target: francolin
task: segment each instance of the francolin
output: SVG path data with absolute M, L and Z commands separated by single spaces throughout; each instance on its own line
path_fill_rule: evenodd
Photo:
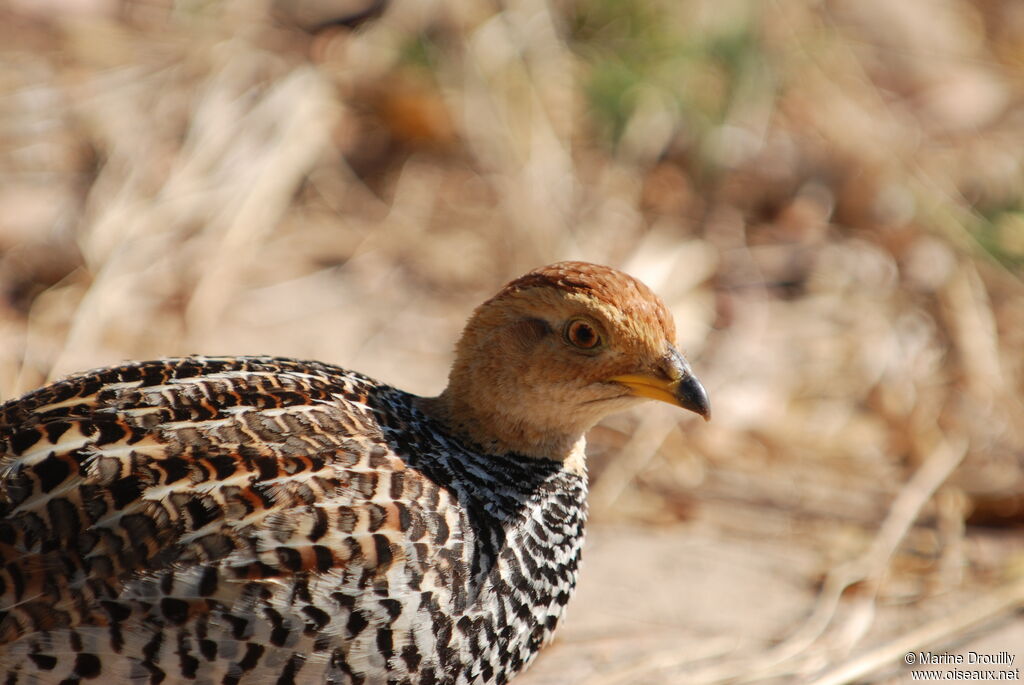
M 583 436 L 600 418 L 651 397 L 709 416 L 707 395 L 674 345 L 674 322 L 662 301 L 643 284 L 614 268 L 565 261 L 533 271 L 510 283 L 473 313 L 458 344 L 447 387 L 438 397 L 421 398 L 329 364 L 270 357 L 191 357 L 125 364 L 68 377 L 0 406 L 0 676 L 7 685 L 116 684 L 434 684 L 506 683 L 528 665 L 552 636 L 575 587 L 583 542 L 587 486 Z

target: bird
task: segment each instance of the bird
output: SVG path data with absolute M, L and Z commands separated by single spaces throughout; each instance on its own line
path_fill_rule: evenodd
M 614 268 L 582 262 L 561 262 L 532 270 L 507 284 L 472 313 L 458 342 L 446 389 L 435 397 L 417 396 L 331 364 L 267 356 L 193 356 L 127 363 L 75 374 L 0 405 L 0 677 L 6 685 L 96 683 L 265 685 L 457 685 L 507 683 L 550 641 L 576 586 L 584 537 L 587 484 L 584 433 L 604 416 L 653 398 L 710 418 L 708 395 L 676 345 L 673 319 L 664 302 L 643 283 Z

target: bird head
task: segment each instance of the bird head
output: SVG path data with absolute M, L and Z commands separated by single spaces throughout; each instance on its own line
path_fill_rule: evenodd
M 561 262 L 534 270 L 515 280 L 474 311 L 458 344 L 447 390 L 437 399 L 444 419 L 456 431 L 487 450 L 565 459 L 588 428 L 605 416 L 652 398 L 710 417 L 710 408 L 706 393 L 675 345 L 675 330 L 672 317 L 661 299 L 642 283 L 619 270 L 582 262 Z

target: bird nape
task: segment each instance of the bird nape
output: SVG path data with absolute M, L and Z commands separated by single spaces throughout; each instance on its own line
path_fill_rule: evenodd
M 332 365 L 269 357 L 192 357 L 126 364 L 71 376 L 0 406 L 0 674 L 7 685 L 75 683 L 374 684 L 505 683 L 530 663 L 551 637 L 576 584 L 586 513 L 585 431 L 604 416 L 651 397 L 709 416 L 707 394 L 674 344 L 674 323 L 664 303 L 642 283 L 609 267 L 565 261 L 535 270 L 510 283 L 473 313 L 458 344 L 447 387 L 437 398 L 418 397 Z

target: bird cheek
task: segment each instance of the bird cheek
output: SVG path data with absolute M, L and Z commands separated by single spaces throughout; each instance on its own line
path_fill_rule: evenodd
M 551 327 L 546 321 L 536 318 L 526 318 L 518 321 L 511 326 L 508 331 L 510 346 L 525 353 L 532 352 L 545 338 L 549 338 L 552 331 Z

